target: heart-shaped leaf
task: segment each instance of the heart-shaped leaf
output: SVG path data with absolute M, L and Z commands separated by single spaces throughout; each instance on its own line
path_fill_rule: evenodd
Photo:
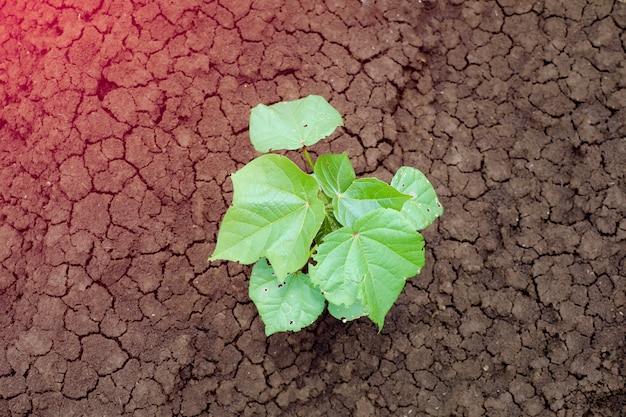
M 324 241 L 318 248 L 313 258 L 316 264 L 308 268 L 312 282 L 320 288 L 324 296 L 330 303 L 338 305 L 342 304 L 347 308 L 357 303 L 362 304 L 370 319 L 382 328 L 385 316 L 404 287 L 406 279 L 418 274 L 425 263 L 424 244 L 421 234 L 414 230 L 408 221 L 398 210 L 379 208 L 355 220 L 352 226 L 343 227 L 325 236 Z
M 432 185 L 424 174 L 420 171 L 412 167 L 402 166 L 396 173 L 392 179 L 391 186 L 403 193 L 411 196 L 412 198 L 404 204 L 401 211 L 411 223 L 416 230 L 423 230 L 433 222 L 438 217 L 443 214 L 443 208 L 438 199 L 435 191 Z
M 339 194 L 343 193 L 354 181 L 356 177 L 355 172 L 345 151 L 343 154 L 329 154 L 321 155 L 317 160 L 315 164 L 314 171 L 315 176 L 323 191 L 328 197 L 332 198 Z
M 314 94 L 304 98 L 287 102 L 281 102 L 268 106 L 261 104 L 252 109 L 250 120 L 250 127 L 249 131 L 250 139 L 255 149 L 260 152 L 268 152 L 272 150 L 293 150 L 312 145 L 333 132 L 339 126 L 343 126 L 343 121 L 339 112 L 322 97 Z
M 309 258 L 311 243 L 321 226 L 325 212 L 323 202 L 317 197 L 319 190 L 317 181 L 310 175 L 303 172 L 285 156 L 269 154 L 257 158 L 232 175 L 234 191 L 232 206 L 228 209 L 223 219 L 214 253 L 209 260 L 224 259 L 248 264 L 253 263 L 262 257 L 267 257 L 275 270 L 279 280 L 284 280 L 288 273 L 296 272 L 303 267 Z
M 315 288 L 306 274 L 302 273 L 288 275 L 284 282 L 276 278 L 272 267 L 262 258 L 254 266 L 250 277 L 249 296 L 255 304 L 264 323 L 266 337 L 276 332 L 291 331 L 298 331 L 314 322 L 325 309 L 325 300 L 319 289 Z
M 344 226 L 351 226 L 355 220 L 372 211 L 379 208 L 391 208 L 399 211 L 405 202 L 411 199 L 411 197 L 400 192 L 388 184 L 376 178 L 361 178 L 353 182 L 344 193 L 337 195 L 333 198 L 333 206 L 337 220 Z

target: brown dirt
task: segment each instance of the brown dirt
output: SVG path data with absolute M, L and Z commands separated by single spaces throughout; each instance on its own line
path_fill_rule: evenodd
M 325 0 L 45 1 L 0 1 L 0 416 L 626 416 L 626 292 L 626 4 L 610 1 Z M 298 98 L 313 93 L 323 95 L 345 115 L 346 127 L 313 151 L 347 151 L 361 174 L 374 174 L 387 181 L 400 165 L 412 165 L 428 173 L 447 211 L 427 232 L 428 267 L 409 284 L 392 310 L 381 335 L 367 319 L 345 324 L 325 316 L 301 333 L 264 336 L 262 324 L 246 293 L 249 268 L 230 263 L 206 264 L 232 190 L 227 175 L 255 156 L 246 134 L 250 107 Z

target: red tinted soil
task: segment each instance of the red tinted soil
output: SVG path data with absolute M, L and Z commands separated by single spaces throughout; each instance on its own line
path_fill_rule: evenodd
M 626 272 L 626 4 L 609 0 L 582 1 L 338 0 L 76 1 L 0 2 L 0 416 L 626 416 L 625 278 Z M 301 333 L 264 336 L 262 323 L 247 295 L 247 267 L 227 263 L 207 265 L 232 189 L 227 176 L 255 156 L 247 137 L 248 110 L 257 104 L 295 99 L 313 93 L 323 95 L 344 114 L 346 126 L 313 152 L 347 151 L 359 171 L 388 180 L 400 165 L 415 166 L 429 175 L 447 211 L 425 234 L 428 244 L 427 268 L 410 282 L 390 313 L 381 335 L 367 319 L 344 324 L 326 315 Z

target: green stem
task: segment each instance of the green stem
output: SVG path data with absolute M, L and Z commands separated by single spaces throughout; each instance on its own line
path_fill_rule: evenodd
M 314 171 L 314 165 L 311 158 L 309 154 L 306 146 L 303 146 L 303 150 L 305 158 L 307 161 L 312 171 Z

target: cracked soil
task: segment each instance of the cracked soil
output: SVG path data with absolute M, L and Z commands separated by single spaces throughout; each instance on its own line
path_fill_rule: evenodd
M 42 1 L 0 0 L 0 416 L 307 416 L 626 416 L 626 164 L 626 4 L 617 0 L 318 0 L 50 0 Z M 231 263 L 206 263 L 233 191 L 228 175 L 256 156 L 246 136 L 250 107 L 300 98 L 310 94 L 323 95 L 343 114 L 346 126 L 310 150 L 314 153 L 347 151 L 359 174 L 375 175 L 387 182 L 401 165 L 411 165 L 428 174 L 446 210 L 426 232 L 427 267 L 407 284 L 380 334 L 367 318 L 346 324 L 325 315 L 303 332 L 264 336 L 263 325 L 246 292 L 250 268 Z

